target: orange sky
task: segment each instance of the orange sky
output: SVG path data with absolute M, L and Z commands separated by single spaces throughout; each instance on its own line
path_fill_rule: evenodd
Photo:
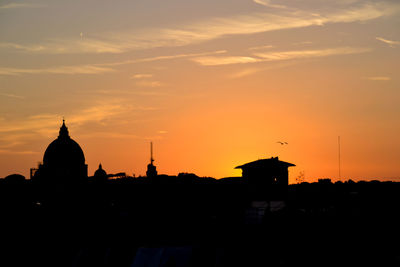
M 312 0 L 284 1 L 250 0 L 194 1 L 166 1 L 152 0 L 140 2 L 78 1 L 58 2 L 43 0 L 39 1 L 5 1 L 0 4 L 0 178 L 15 172 L 29 177 L 29 169 L 41 161 L 47 145 L 56 138 L 64 115 L 72 138 L 78 142 L 84 151 L 91 176 L 100 162 L 108 173 L 124 172 L 144 176 L 149 159 L 149 143 L 153 140 L 155 160 L 159 173 L 175 175 L 181 172 L 193 172 L 200 176 L 223 177 L 240 175 L 240 170 L 233 170 L 235 166 L 261 158 L 276 156 L 297 166 L 290 169 L 290 183 L 303 171 L 308 182 L 327 177 L 338 180 L 338 136 L 341 136 L 341 179 L 400 179 L 400 104 L 399 78 L 400 44 L 400 5 L 397 1 L 385 0 L 320 1 Z M 287 141 L 288 145 L 281 146 L 277 141 Z

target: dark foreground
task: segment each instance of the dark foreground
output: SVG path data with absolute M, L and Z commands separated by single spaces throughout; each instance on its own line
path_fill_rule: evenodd
M 242 180 L 234 179 L 222 181 L 194 179 L 178 180 L 172 178 L 167 181 L 123 180 L 100 183 L 89 183 L 78 186 L 41 186 L 26 182 L 0 184 L 2 244 L 0 266 L 130 266 L 134 267 L 155 266 L 301 266 L 400 266 L 399 238 L 400 184 L 391 182 L 350 182 L 333 184 L 328 181 L 310 184 L 289 185 L 285 201 L 286 205 L 277 207 L 270 203 L 282 203 L 262 194 L 263 190 L 251 188 Z

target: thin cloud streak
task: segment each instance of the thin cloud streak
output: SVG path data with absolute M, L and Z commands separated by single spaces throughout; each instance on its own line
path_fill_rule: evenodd
M 4 96 L 6 97 L 20 99 L 24 99 L 25 97 L 13 94 L 4 93 L 0 93 L 0 96 Z
M 235 79 L 237 79 L 245 77 L 261 72 L 273 69 L 277 69 L 289 67 L 294 65 L 298 64 L 298 62 L 292 61 L 285 61 L 287 62 L 282 62 L 264 67 L 254 68 L 246 68 L 232 74 L 228 75 L 228 78 Z
M 366 77 L 363 79 L 374 81 L 390 81 L 391 79 L 390 77 L 384 76 L 376 76 L 372 77 Z
M 71 39 L 52 39 L 48 40 L 44 43 L 40 44 L 35 44 L 25 45 L 7 42 L 4 43 L 0 43 L 0 48 L 9 48 L 28 53 L 35 53 L 58 54 L 74 54 L 85 53 L 92 54 L 109 53 L 113 54 L 122 53 L 130 50 L 130 46 L 125 43 L 118 43 L 112 40 L 100 40 L 92 38 L 86 38 L 82 40 L 75 38 Z
M 17 145 L 25 143 L 30 138 L 37 138 L 38 135 L 48 137 L 54 137 L 57 133 L 62 116 L 60 114 L 44 113 L 42 114 L 37 114 L 21 120 L 4 121 L 0 126 L 0 153 L 8 153 L 9 149 L 1 143 Z M 91 123 L 95 122 L 102 125 L 106 125 L 117 117 L 125 114 L 129 114 L 135 111 L 152 111 L 158 109 L 154 107 L 136 106 L 129 104 L 124 104 L 117 100 L 104 100 L 90 107 L 77 111 L 73 114 L 67 116 L 66 119 L 69 127 L 80 127 L 87 123 Z M 107 133 L 107 137 L 120 138 L 129 136 L 117 132 Z M 129 134 L 130 139 L 136 137 L 133 135 Z
M 16 120 L 4 123 L 0 126 L 0 133 L 21 132 L 38 132 L 43 133 L 54 132 L 54 129 L 59 125 L 59 121 L 62 116 L 58 114 L 50 114 L 46 113 L 42 114 L 33 115 L 26 119 L 18 121 Z M 101 122 L 106 119 L 111 118 L 114 116 L 134 109 L 133 107 L 126 105 L 126 106 L 116 103 L 99 103 L 99 104 L 82 110 L 67 117 L 68 124 L 81 125 L 88 122 Z
M 193 58 L 192 61 L 204 66 L 213 66 L 235 64 L 253 63 L 260 62 L 267 62 L 299 59 L 308 58 L 323 57 L 337 55 L 343 55 L 365 53 L 373 50 L 368 48 L 342 47 L 337 48 L 314 50 L 306 50 L 286 51 L 280 52 L 258 53 L 254 53 L 252 57 L 230 56 L 232 57 L 201 57 Z
M 253 63 L 262 61 L 263 60 L 257 58 L 245 56 L 237 56 L 219 57 L 215 57 L 209 56 L 207 57 L 198 57 L 191 59 L 193 61 L 201 65 L 206 66 L 227 65 L 234 64 L 238 64 Z
M 264 45 L 262 46 L 257 46 L 248 48 L 248 50 L 260 50 L 271 49 L 275 47 L 272 45 Z
M 267 7 L 282 9 L 286 9 L 287 7 L 283 5 L 272 4 L 270 0 L 253 0 L 253 2 Z
M 23 155 L 27 155 L 36 154 L 40 152 L 32 151 L 18 151 L 10 150 L 0 149 L 0 154 L 12 154 Z
M 395 47 L 395 46 L 400 44 L 400 42 L 398 41 L 389 40 L 381 37 L 376 37 L 376 39 L 387 44 L 391 47 Z
M 100 74 L 112 72 L 115 72 L 115 70 L 111 68 L 101 67 L 94 65 L 79 65 L 77 66 L 59 66 L 47 68 L 37 69 L 14 68 L 0 67 L 0 75 L 10 75 L 33 74 L 66 74 L 70 75 L 81 74 Z
M 239 78 L 243 78 L 244 77 L 249 76 L 262 71 L 264 69 L 260 68 L 247 68 L 245 69 L 244 69 L 235 73 L 229 75 L 229 78 L 235 79 Z
M 136 82 L 136 85 L 142 87 L 150 87 L 154 88 L 155 87 L 159 87 L 164 86 L 164 84 L 158 81 L 148 81 L 142 80 L 144 81 L 140 81 Z
M 89 138 L 91 139 L 95 137 L 96 138 L 101 138 L 120 139 L 140 139 L 140 137 L 138 135 L 126 133 L 110 132 L 95 132 L 97 133 L 86 134 L 80 135 L 80 138 Z
M 130 78 L 133 79 L 144 79 L 151 78 L 154 76 L 151 74 L 135 74 Z
M 0 67 L 0 75 L 5 75 L 9 76 L 25 74 L 64 74 L 68 75 L 83 74 L 100 74 L 113 72 L 117 71 L 111 67 L 146 62 L 152 62 L 162 60 L 169 60 L 192 57 L 200 56 L 205 55 L 209 55 L 222 54 L 227 52 L 224 50 L 220 50 L 218 51 L 207 52 L 199 53 L 179 54 L 167 56 L 160 56 L 137 59 L 121 61 L 117 62 L 105 63 L 89 64 L 85 65 L 65 66 L 57 66 L 48 68 L 36 69 L 14 68 Z M 144 77 L 150 78 L 149 74 L 140 74 L 132 76 L 133 79 L 146 78 Z
M 164 96 L 168 95 L 168 94 L 164 92 L 154 91 L 145 90 L 147 91 L 141 91 L 133 90 L 135 91 L 119 90 L 100 90 L 96 93 L 107 95 L 128 95 L 147 96 Z
M 289 51 L 281 52 L 259 53 L 255 53 L 256 56 L 261 57 L 265 61 L 278 61 L 283 60 L 296 59 L 316 57 L 322 57 L 336 55 L 358 54 L 361 53 L 369 52 L 372 50 L 369 48 L 343 47 L 338 47 L 340 48 L 335 48 L 315 50 L 309 50 Z
M 46 49 L 44 46 L 40 45 L 24 45 L 13 43 L 5 42 L 7 43 L 0 43 L 0 48 L 10 48 L 27 52 L 38 52 L 42 51 Z
M 149 62 L 151 62 L 163 60 L 170 60 L 184 58 L 188 58 L 192 57 L 208 55 L 223 54 L 227 52 L 226 50 L 217 50 L 219 51 L 206 52 L 198 53 L 178 54 L 167 56 L 159 56 L 143 58 L 128 60 L 116 62 L 94 64 L 97 66 L 115 66 L 131 64 Z
M 0 9 L 10 9 L 27 8 L 41 8 L 46 6 L 44 5 L 39 4 L 25 3 L 10 3 L 8 4 L 2 5 L 1 4 Z

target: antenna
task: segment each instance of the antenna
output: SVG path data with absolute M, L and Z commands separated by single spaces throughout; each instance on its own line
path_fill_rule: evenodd
M 156 165 L 155 167 L 153 164 L 154 161 L 153 156 L 153 144 L 154 143 L 150 142 L 150 151 L 151 155 L 150 160 L 150 164 L 147 165 L 147 169 L 146 173 L 147 177 L 156 177 L 157 175 Z
M 152 165 L 154 161 L 153 156 L 153 144 L 151 141 L 151 156 L 150 161 Z
M 339 173 L 339 180 L 341 180 L 341 158 L 340 151 L 341 153 L 340 148 L 340 136 L 338 136 L 338 157 Z

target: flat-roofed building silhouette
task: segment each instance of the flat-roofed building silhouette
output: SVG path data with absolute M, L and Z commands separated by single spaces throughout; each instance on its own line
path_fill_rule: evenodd
M 242 169 L 242 178 L 247 181 L 248 187 L 249 205 L 246 210 L 245 221 L 250 224 L 260 224 L 270 212 L 278 211 L 284 209 L 286 205 L 288 193 L 288 186 L 289 182 L 288 175 L 288 168 L 296 165 L 291 163 L 280 161 L 278 157 L 272 157 L 268 159 L 261 159 L 235 167 L 237 169 Z
M 277 185 L 288 186 L 288 168 L 296 165 L 282 161 L 277 157 L 272 157 L 268 159 L 261 159 L 251 162 L 235 167 L 235 169 L 242 169 L 242 177 L 248 179 L 250 184 Z

